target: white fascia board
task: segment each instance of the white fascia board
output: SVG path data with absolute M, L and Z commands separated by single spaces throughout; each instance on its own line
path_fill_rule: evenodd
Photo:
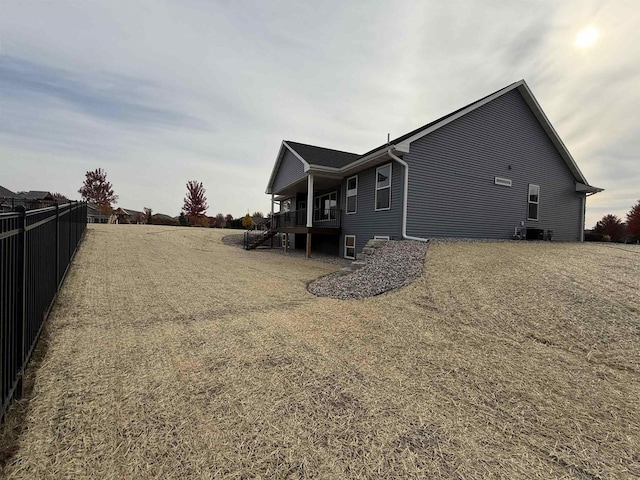
M 523 80 L 519 90 L 525 100 L 547 133 L 558 151 L 578 182 L 588 185 L 588 183 L 572 156 L 549 120 L 526 83 Z
M 286 143 L 286 141 L 283 141 L 283 146 L 285 147 L 295 156 L 303 163 L 304 169 L 305 172 L 309 170 L 310 165 L 309 164 L 302 156 Z
M 309 164 L 293 149 L 283 140 L 277 156 L 276 161 L 274 166 L 268 183 L 267 188 L 265 194 L 272 194 L 272 185 L 274 180 L 276 176 L 286 148 L 303 163 L 304 170 L 305 172 L 309 170 Z
M 305 171 L 309 171 L 311 173 L 319 173 L 340 174 L 341 172 L 341 168 L 322 166 L 324 165 L 310 164 L 308 169 Z
M 288 189 L 297 184 L 299 184 L 303 182 L 307 183 L 307 176 L 306 176 L 294 181 L 289 184 L 284 186 L 279 189 L 279 192 L 281 192 Z M 272 191 L 271 194 L 280 195 L 282 195 L 274 191 Z
M 576 182 L 575 189 L 576 192 L 583 193 L 598 193 L 604 191 L 604 189 L 598 187 L 592 186 L 578 182 Z
M 400 151 L 408 151 L 411 143 L 450 123 L 459 118 L 505 94 L 506 93 L 524 84 L 524 80 L 521 80 L 496 92 L 492 95 L 470 106 L 432 126 L 404 140 L 396 145 L 396 149 Z
M 400 151 L 403 153 L 407 153 L 408 151 L 398 149 L 393 145 L 385 146 L 384 149 L 381 149 L 340 168 L 324 167 L 314 165 L 313 168 L 318 168 L 318 171 L 334 172 L 338 173 L 342 176 L 349 175 L 365 167 L 367 163 L 377 160 L 381 157 L 386 156 L 389 148 Z

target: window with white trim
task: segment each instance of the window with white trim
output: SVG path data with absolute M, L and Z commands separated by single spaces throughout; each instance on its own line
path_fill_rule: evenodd
M 527 220 L 539 220 L 539 206 L 540 186 L 533 184 L 529 184 L 528 191 L 528 213 Z
M 356 255 L 356 235 L 345 235 L 344 252 L 344 257 L 350 259 L 355 259 Z
M 357 199 L 358 179 L 357 175 L 347 179 L 346 204 L 346 213 L 348 214 L 357 213 Z
M 375 211 L 390 209 L 391 203 L 391 179 L 392 169 L 391 164 L 387 164 L 376 169 L 376 180 L 375 203 Z
M 315 197 L 314 202 L 314 221 L 332 220 L 336 220 L 337 195 L 336 191 L 327 194 Z

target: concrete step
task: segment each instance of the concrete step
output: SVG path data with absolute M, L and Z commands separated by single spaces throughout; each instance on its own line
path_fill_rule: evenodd
M 365 266 L 366 264 L 366 262 L 357 260 L 352 262 L 351 267 L 353 269 L 359 269 Z
M 371 247 L 364 247 L 361 252 L 367 255 L 371 255 L 375 252 L 375 248 Z
M 342 276 L 343 275 L 351 273 L 354 271 L 351 267 L 347 266 L 343 267 L 339 270 L 339 272 Z
M 367 255 L 366 253 L 357 253 L 356 256 L 356 260 L 366 261 Z
M 372 239 L 367 242 L 366 247 L 369 247 L 378 248 L 386 244 L 388 240 L 380 239 Z

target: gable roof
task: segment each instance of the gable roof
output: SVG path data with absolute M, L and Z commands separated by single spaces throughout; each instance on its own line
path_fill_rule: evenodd
M 287 140 L 285 143 L 299 154 L 309 164 L 318 165 L 336 168 L 341 168 L 353 162 L 361 157 L 361 155 L 353 153 L 304 144 Z
M 383 148 L 386 148 L 389 144 L 393 145 L 398 144 L 416 135 L 418 135 L 428 129 L 458 114 L 467 109 L 473 110 L 475 106 L 481 103 L 494 96 L 505 93 L 516 87 L 521 82 L 515 82 L 508 86 L 494 92 L 452 112 L 428 123 L 391 141 L 373 149 L 362 155 L 364 157 Z
M 28 200 L 35 200 L 52 199 L 53 197 L 51 193 L 47 191 L 30 191 L 26 192 L 18 192 L 19 197 Z
M 492 93 L 382 145 L 360 155 L 287 141 L 283 142 L 267 188 L 269 194 L 280 163 L 285 146 L 295 154 L 303 163 L 305 173 L 315 166 L 326 172 L 345 173 L 350 169 L 361 168 L 369 162 L 378 158 L 390 148 L 399 153 L 409 153 L 411 143 L 511 91 L 517 89 L 552 142 L 574 177 L 577 183 L 589 188 L 592 193 L 603 190 L 590 186 L 568 150 L 541 108 L 525 81 L 520 80 Z
M 8 189 L 4 188 L 5 187 L 0 186 L 0 197 L 13 198 L 17 197 L 16 196 L 16 194 Z

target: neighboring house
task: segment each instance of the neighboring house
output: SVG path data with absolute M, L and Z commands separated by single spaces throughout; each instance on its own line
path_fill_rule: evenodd
M 31 190 L 26 192 L 18 192 L 17 195 L 29 201 L 49 201 L 47 202 L 55 201 L 55 197 L 51 193 L 47 191 L 35 191 Z
M 4 212 L 8 212 L 13 210 L 14 202 L 14 198 L 15 200 L 17 194 L 8 189 L 4 188 L 5 187 L 0 186 L 0 213 Z
M 392 239 L 454 237 L 509 239 L 523 225 L 528 238 L 551 238 L 561 241 L 582 241 L 586 196 L 603 190 L 589 184 L 539 105 L 526 83 L 522 80 L 361 155 L 288 141 L 282 142 L 266 191 L 272 195 L 272 205 L 280 203 L 280 213 L 274 215 L 273 229 L 288 236 L 290 247 L 329 252 L 352 259 L 370 238 L 377 236 Z
M 23 191 L 15 193 L 5 188 L 0 186 L 0 207 L 1 211 L 10 211 L 19 205 L 23 206 L 28 210 L 30 210 L 47 207 L 54 205 L 57 201 L 55 197 L 48 191 Z
M 87 203 L 87 223 L 101 223 L 105 224 L 109 222 L 110 215 L 101 214 L 99 205 L 92 203 Z
M 121 207 L 114 210 L 109 220 L 109 223 L 122 224 L 141 224 L 146 222 L 146 216 L 144 212 L 137 211 L 129 209 L 125 209 Z

